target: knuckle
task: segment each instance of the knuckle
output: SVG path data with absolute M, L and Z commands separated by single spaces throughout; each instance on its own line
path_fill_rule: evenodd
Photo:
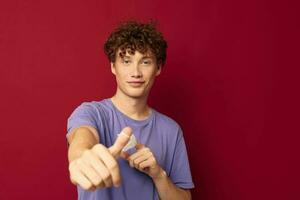
M 142 164 L 141 162 L 139 165 L 138 163 L 138 168 L 141 169 L 143 165 Z
M 81 158 L 81 162 L 87 164 L 91 164 L 92 163 L 94 158 L 91 153 L 90 151 L 89 153 L 87 153 L 82 157 Z
M 94 183 L 95 186 L 99 186 L 102 182 L 102 178 L 101 180 L 98 176 L 97 178 L 95 178 L 93 183 Z
M 101 144 L 97 144 L 92 147 L 92 151 L 93 151 L 97 152 L 102 150 L 103 149 L 103 145 Z
M 82 156 L 89 156 L 90 154 L 90 150 L 84 150 L 82 154 Z
M 94 175 L 93 174 L 90 178 L 93 183 L 96 184 L 98 183 L 100 178 L 98 176 Z
M 118 169 L 118 165 L 116 161 L 113 161 L 112 163 L 108 168 L 109 171 L 116 171 Z
M 74 171 L 76 163 L 76 161 L 72 161 L 69 165 L 69 170 L 70 172 Z
M 106 181 L 108 181 L 109 180 L 111 176 L 110 173 L 106 172 L 108 173 L 104 173 L 103 175 L 103 179 Z
M 70 180 L 72 184 L 76 185 L 77 184 L 76 179 L 75 181 L 72 175 L 70 175 Z
M 77 179 L 79 180 L 76 181 L 79 186 L 86 190 L 88 190 L 93 186 L 91 182 L 89 181 L 85 181 L 79 177 L 77 175 Z
M 138 164 L 137 160 L 133 160 L 133 164 L 136 165 Z
M 85 183 L 87 184 L 82 184 L 81 187 L 86 190 L 88 190 L 92 189 L 92 186 L 94 186 L 90 183 Z

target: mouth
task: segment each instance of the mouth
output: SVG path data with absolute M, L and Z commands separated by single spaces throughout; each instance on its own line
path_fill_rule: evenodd
M 131 82 L 127 82 L 130 86 L 137 87 L 139 87 L 145 83 L 142 81 L 129 81 Z

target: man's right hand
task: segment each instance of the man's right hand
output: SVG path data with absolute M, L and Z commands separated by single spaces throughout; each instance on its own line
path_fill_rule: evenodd
M 70 178 L 72 183 L 81 187 L 86 190 L 93 190 L 97 188 L 104 188 L 113 186 L 118 187 L 121 183 L 121 179 L 119 167 L 117 161 L 120 155 L 122 150 L 128 142 L 132 133 L 132 129 L 129 127 L 127 127 L 122 130 L 114 144 L 108 148 L 101 144 L 96 144 L 90 149 L 84 151 L 80 157 L 70 162 L 69 166 Z

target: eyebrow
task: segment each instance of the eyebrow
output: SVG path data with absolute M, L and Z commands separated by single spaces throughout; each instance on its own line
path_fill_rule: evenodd
M 154 57 L 152 56 L 144 56 L 140 59 L 154 59 Z M 124 55 L 123 58 L 131 58 L 133 56 L 130 56 Z
M 142 59 L 144 59 L 148 58 L 153 59 L 153 56 L 143 56 Z

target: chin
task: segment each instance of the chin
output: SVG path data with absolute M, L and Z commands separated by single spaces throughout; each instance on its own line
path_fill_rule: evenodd
M 139 99 L 139 98 L 143 98 L 145 95 L 146 94 L 134 93 L 127 93 L 126 95 L 132 98 Z
M 146 95 L 147 97 L 147 91 L 145 89 L 139 88 L 118 88 L 120 89 L 120 93 L 121 92 L 125 95 L 129 97 L 137 99 L 144 98 Z
M 142 98 L 146 96 L 146 94 L 142 91 L 126 91 L 124 94 L 132 98 L 136 98 L 139 99 L 137 98 Z

